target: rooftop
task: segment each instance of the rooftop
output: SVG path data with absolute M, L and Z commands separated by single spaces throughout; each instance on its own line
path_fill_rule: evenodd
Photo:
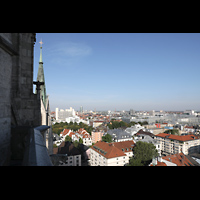
M 198 163 L 196 163 L 192 158 L 191 160 L 188 156 L 184 155 L 181 151 L 181 153 L 170 155 L 162 157 L 162 161 L 161 162 L 159 161 L 156 162 L 158 163 L 154 166 L 168 166 L 168 164 L 166 164 L 166 161 L 171 162 L 177 165 L 178 166 L 191 166 L 198 165 L 199 167 Z M 153 162 L 152 164 L 149 166 L 153 166 Z
M 132 138 L 132 136 L 124 130 L 120 129 L 110 129 L 108 132 L 108 134 L 112 136 L 113 138 L 116 137 L 117 139 Z
M 119 142 L 109 143 L 101 141 L 96 143 L 91 147 L 94 151 L 95 151 L 99 153 L 101 155 L 107 158 L 112 158 L 122 156 L 126 156 L 125 152 L 131 152 L 133 147 L 134 147 L 134 142 L 132 141 L 127 141 Z
M 163 161 L 166 160 L 170 162 L 174 163 L 178 166 L 193 166 L 192 162 L 182 153 L 177 153 L 179 154 L 175 154 L 162 157 Z
M 194 134 L 188 135 L 181 135 L 183 136 L 174 135 L 165 133 L 161 133 L 156 135 L 158 137 L 159 137 L 171 139 L 181 141 L 186 141 L 199 139 L 199 136 L 193 135 Z

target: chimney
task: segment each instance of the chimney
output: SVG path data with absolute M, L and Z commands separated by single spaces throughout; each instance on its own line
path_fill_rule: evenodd
M 160 155 L 158 158 L 159 163 L 160 162 L 162 162 L 162 157 Z
M 153 166 L 157 165 L 157 158 L 154 158 L 153 156 L 152 162 Z

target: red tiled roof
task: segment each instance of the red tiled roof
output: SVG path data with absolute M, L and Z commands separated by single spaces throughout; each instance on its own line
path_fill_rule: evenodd
M 177 165 L 178 166 L 193 166 L 193 165 L 185 155 L 181 152 L 181 153 L 170 155 L 162 157 L 162 161 L 164 161 L 162 162 L 157 161 L 157 165 L 155 166 L 167 166 L 167 163 L 166 165 L 165 161 L 167 161 L 171 162 Z M 153 166 L 153 164 L 149 165 L 152 166 Z
M 189 128 L 193 129 L 193 126 L 185 126 L 185 128 Z
M 155 166 L 167 166 L 166 163 L 157 161 L 157 165 Z
M 91 147 L 94 151 L 95 151 L 102 155 L 103 156 L 107 158 L 112 158 L 122 156 L 126 156 L 125 152 L 128 152 L 133 151 L 129 148 L 133 148 L 134 142 L 132 141 L 116 142 L 112 143 L 108 143 L 101 141 L 96 143 Z M 122 150 L 123 147 L 124 151 L 124 152 Z
M 69 135 L 69 137 L 72 137 L 72 135 L 76 134 L 73 132 L 72 131 Z
M 157 161 L 157 165 L 154 166 L 167 166 L 167 164 L 163 162 Z M 153 166 L 153 164 L 149 165 L 152 166 Z
M 70 129 L 64 129 L 64 132 L 63 130 L 62 135 L 65 135 L 69 133 Z
M 170 155 L 162 157 L 163 160 L 166 160 L 176 164 L 178 166 L 189 166 L 193 165 L 185 155 L 181 152 L 181 153 Z
M 186 135 L 182 136 L 174 135 L 165 133 L 161 133 L 156 135 L 154 136 L 156 136 L 164 138 L 173 139 L 173 140 L 186 141 L 197 139 L 198 139 L 200 138 L 196 136 L 191 134 L 192 135 Z

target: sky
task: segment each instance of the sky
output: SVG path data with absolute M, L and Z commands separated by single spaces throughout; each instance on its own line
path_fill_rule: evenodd
M 60 109 L 68 109 L 71 107 L 78 111 L 82 105 L 84 110 L 128 110 L 132 109 L 137 111 L 142 110 L 148 111 L 153 110 L 180 111 L 191 109 L 200 111 L 200 84 L 199 80 L 200 70 L 200 33 L 37 33 L 34 49 L 34 75 L 33 79 L 36 80 L 39 65 L 40 51 L 40 41 L 42 38 L 43 44 L 43 64 L 45 76 L 46 90 L 50 100 L 50 108 L 53 112 L 57 106 Z

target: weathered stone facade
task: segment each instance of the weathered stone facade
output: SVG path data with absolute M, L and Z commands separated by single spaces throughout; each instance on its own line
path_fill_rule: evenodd
M 41 100 L 37 99 L 37 95 L 33 93 L 33 58 L 35 38 L 35 33 L 0 33 L 0 165 L 8 165 L 9 160 L 11 152 L 10 151 L 11 129 L 11 125 L 16 126 L 41 126 L 41 121 L 40 101 Z

